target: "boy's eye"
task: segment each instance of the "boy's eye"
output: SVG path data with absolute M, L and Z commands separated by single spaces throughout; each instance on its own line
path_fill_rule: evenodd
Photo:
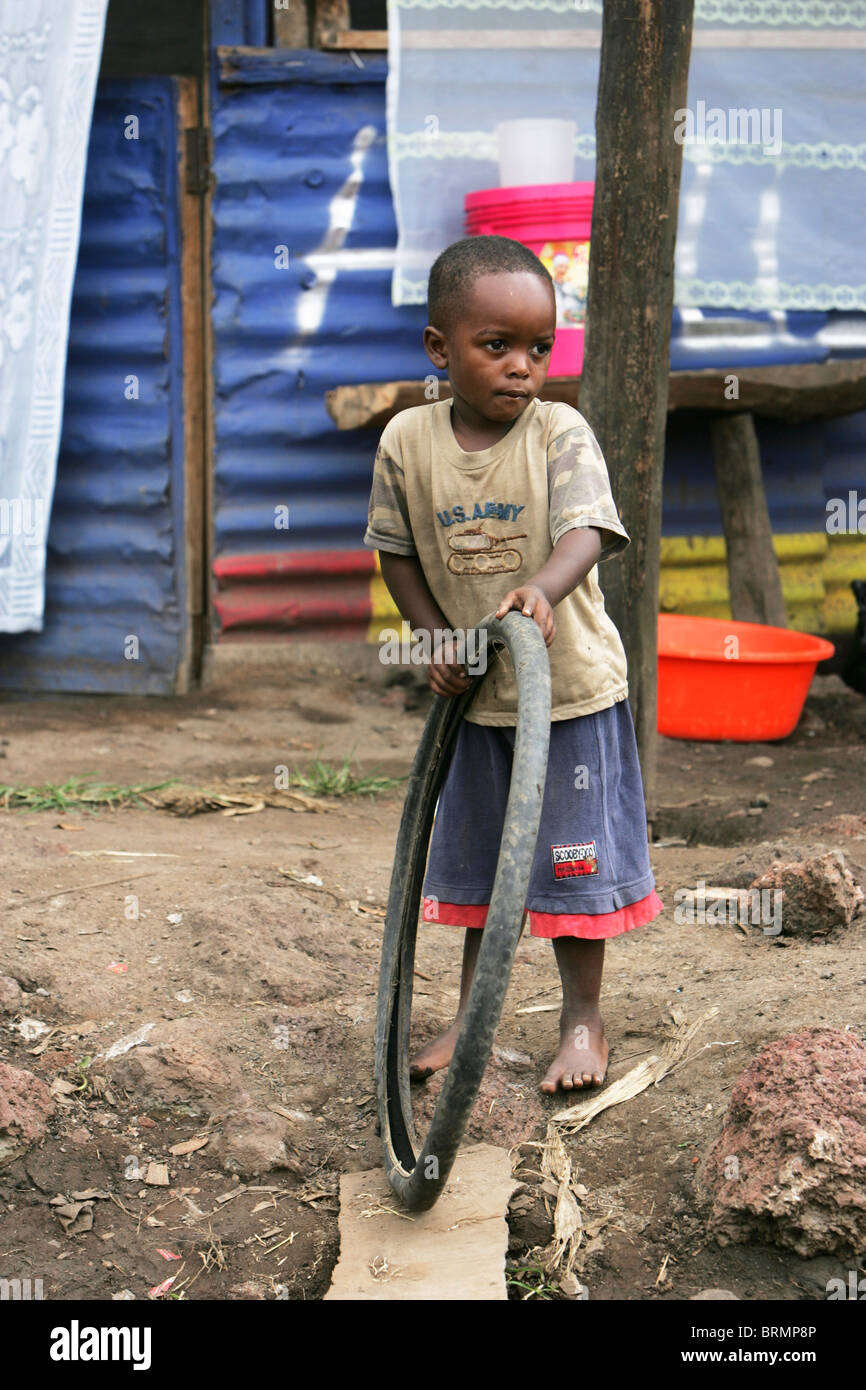
M 548 355 L 552 349 L 552 341 L 541 341 L 534 344 L 532 351 L 537 356 L 542 357 Z M 485 346 L 492 351 L 498 353 L 508 350 L 508 344 L 506 340 L 500 339 L 493 339 L 486 342 Z

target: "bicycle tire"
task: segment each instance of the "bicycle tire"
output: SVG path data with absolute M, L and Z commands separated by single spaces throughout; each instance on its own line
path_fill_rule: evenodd
M 377 1006 L 375 1079 L 380 1132 L 389 1184 L 397 1197 L 410 1210 L 429 1210 L 444 1189 L 490 1055 L 521 931 L 540 818 L 549 746 L 551 695 L 550 671 L 545 642 L 536 624 L 513 611 L 500 620 L 490 615 L 476 626 L 486 630 L 488 644 L 508 647 L 517 679 L 518 707 L 512 774 L 491 901 L 470 995 L 455 1050 L 424 1142 L 419 1153 L 410 1098 L 409 1037 L 415 946 L 420 898 L 436 799 L 447 773 L 459 724 L 485 678 L 480 676 L 466 693 L 447 699 L 437 698 L 426 722 L 410 774 L 396 846 L 383 938 Z

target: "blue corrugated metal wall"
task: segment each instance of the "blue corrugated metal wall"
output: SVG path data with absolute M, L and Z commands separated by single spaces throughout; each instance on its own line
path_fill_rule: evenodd
M 339 554 L 361 551 L 376 435 L 368 431 L 338 432 L 325 411 L 324 392 L 338 384 L 425 376 L 432 369 L 421 346 L 424 307 L 391 307 L 391 255 L 397 237 L 386 163 L 385 60 L 363 56 L 361 68 L 347 55 L 272 50 L 265 54 L 218 54 L 213 91 L 214 164 L 213 259 L 215 362 L 214 553 L 219 584 L 216 603 L 231 638 L 298 633 L 339 617 L 333 604 L 315 613 L 308 606 L 317 586 L 308 574 L 302 585 L 285 572 L 274 582 L 276 556 L 309 554 L 311 575 L 321 552 L 320 584 L 333 583 Z M 672 369 L 744 366 L 866 355 L 866 315 L 833 313 L 743 314 L 695 310 L 674 314 Z M 866 443 L 866 412 L 830 426 L 759 423 L 772 521 L 777 532 L 803 533 L 824 530 L 824 501 Z M 664 535 L 719 535 L 721 531 L 706 417 L 675 415 L 670 420 L 664 496 Z M 289 507 L 289 531 L 274 527 L 275 507 Z M 287 268 L 274 263 L 280 245 L 289 249 Z M 354 598 L 359 582 L 356 573 L 346 579 Z
M 175 83 L 169 79 L 103 82 L 98 86 L 88 154 L 79 256 L 73 292 L 62 434 L 48 544 L 44 631 L 0 638 L 0 685 L 10 688 L 157 694 L 173 691 L 186 651 L 183 515 L 183 420 Z M 126 119 L 138 117 L 138 139 L 125 139 Z M 139 399 L 126 399 L 126 380 L 137 376 Z M 138 637 L 138 659 L 127 659 L 128 637 Z
M 346 55 L 288 53 L 272 60 L 250 60 L 228 84 L 219 84 L 213 116 L 215 185 L 212 257 L 215 368 L 214 555 L 357 546 L 369 488 L 371 439 L 338 433 L 325 410 L 325 391 L 340 383 L 423 375 L 429 363 L 419 343 L 424 311 L 391 307 L 389 262 L 396 239 L 385 148 L 384 62 L 365 58 L 362 70 Z M 360 182 L 353 206 L 347 199 L 351 223 L 342 241 L 331 223 L 332 206 L 353 171 L 352 156 L 359 139 L 365 147 L 354 154 Z M 274 507 L 290 507 L 290 532 L 274 529 Z M 288 265 L 279 269 L 280 246 L 288 248 Z

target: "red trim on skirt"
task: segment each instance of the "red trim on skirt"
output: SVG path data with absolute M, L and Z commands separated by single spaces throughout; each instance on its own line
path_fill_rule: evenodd
M 569 936 L 584 939 L 604 939 L 617 936 L 648 923 L 664 910 L 664 905 L 654 889 L 650 894 L 637 902 L 608 913 L 596 914 L 554 914 L 529 911 L 530 931 L 532 936 L 548 939 Z M 468 928 L 484 928 L 490 904 L 451 904 L 425 897 L 423 905 L 423 920 Z

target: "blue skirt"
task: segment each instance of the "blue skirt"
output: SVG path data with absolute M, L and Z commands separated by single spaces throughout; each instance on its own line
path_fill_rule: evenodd
M 633 724 L 627 700 L 595 713 L 552 723 L 541 820 L 526 902 L 532 935 L 598 938 L 617 935 L 652 920 L 663 908 L 650 865 L 644 795 Z M 450 768 L 438 802 L 423 889 L 425 919 L 463 926 L 483 926 L 493 886 L 511 774 L 515 729 L 464 722 L 460 724 Z

